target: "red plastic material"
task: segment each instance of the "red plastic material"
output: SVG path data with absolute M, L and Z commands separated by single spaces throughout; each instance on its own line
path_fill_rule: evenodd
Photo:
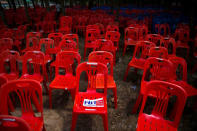
M 0 75 L 0 87 L 4 84 L 8 82 L 6 81 L 8 81 L 6 77 Z
M 180 86 L 186 91 L 188 97 L 189 96 L 193 96 L 197 95 L 197 89 L 193 87 L 187 83 L 187 64 L 185 60 L 186 59 L 184 59 L 180 57 L 173 56 L 169 58 L 169 62 L 170 60 L 173 64 L 174 79 L 171 82 Z M 177 73 L 178 71 L 178 75 Z
M 99 29 L 89 29 L 87 30 L 86 31 L 85 43 L 84 50 L 84 59 L 85 61 L 86 54 L 86 50 L 89 48 L 94 50 L 97 46 L 95 42 L 94 41 L 98 39 L 100 34 L 100 33 Z
M 146 36 L 146 40 L 149 41 L 150 41 L 156 44 L 156 46 L 159 46 L 162 38 L 162 36 L 158 34 L 149 34 Z
M 46 34 L 48 33 L 52 33 L 55 32 L 56 28 L 56 21 L 42 21 L 44 22 L 39 22 L 37 25 L 37 30 L 38 32 L 41 31 Z
M 149 53 L 149 57 L 154 57 L 168 59 L 168 50 L 164 47 L 152 47 L 151 49 L 150 47 Z
M 120 37 L 120 33 L 117 31 L 107 31 L 105 37 L 105 39 L 110 40 L 114 43 L 114 45 L 116 48 L 116 50 L 119 50 L 119 45 Z
M 167 24 L 156 24 L 155 27 L 157 33 L 165 37 L 170 36 L 170 29 L 169 24 L 165 23 Z
M 28 38 L 28 42 L 30 43 L 26 43 L 26 47 L 23 51 L 22 49 L 22 53 L 24 53 L 28 51 L 36 51 L 40 50 L 39 46 L 40 48 L 39 43 L 39 41 L 40 39 L 36 37 L 30 37 L 32 38 Z M 31 44 L 32 42 L 32 46 Z
M 107 79 L 108 71 L 107 66 L 101 63 L 83 62 L 85 63 L 81 63 L 77 68 L 76 73 L 76 92 L 73 110 L 72 117 L 72 124 L 71 131 L 74 131 L 76 126 L 77 118 L 79 114 L 92 114 L 101 115 L 103 119 L 103 123 L 105 131 L 108 131 L 108 126 L 107 107 Z M 86 92 L 79 92 L 79 85 L 80 77 L 82 72 L 84 72 L 87 74 L 88 78 L 88 86 Z M 104 92 L 97 92 L 96 89 L 96 75 L 97 73 L 105 75 L 104 76 Z
M 11 50 L 13 45 L 13 40 L 10 38 L 4 38 L 0 39 L 0 52 L 2 52 L 8 49 L 9 50 Z
M 20 118 L 12 116 L 6 115 L 0 115 L 0 124 L 1 122 L 0 126 L 0 130 L 3 131 L 32 131 L 32 130 L 28 124 L 27 122 Z
M 160 47 L 165 47 L 168 51 L 168 55 L 171 56 L 176 56 L 176 43 L 174 39 L 175 38 L 169 37 L 163 37 L 160 42 L 160 46 L 159 44 Z
M 44 86 L 48 93 L 48 89 L 46 85 L 46 82 L 43 77 L 44 74 L 46 71 L 44 60 L 45 58 L 44 53 L 40 51 L 29 51 L 25 53 L 23 57 L 23 60 L 22 64 L 23 62 L 22 77 L 21 75 L 20 79 L 31 79 L 35 80 L 39 82 L 43 82 Z M 28 71 L 28 65 L 30 68 L 32 63 L 33 67 L 33 69 L 31 69 L 31 68 Z M 40 66 L 43 72 L 43 76 L 42 74 L 41 73 Z M 32 71 L 33 70 L 33 73 Z
M 135 46 L 138 40 L 139 36 L 137 35 L 139 35 L 138 30 L 137 28 L 132 27 L 128 27 L 125 29 L 124 38 L 124 43 L 123 56 L 125 55 L 127 46 L 131 46 L 129 45 Z
M 173 65 L 169 60 L 165 59 L 158 58 L 154 57 L 151 57 L 147 59 L 145 64 L 144 65 L 144 70 L 141 82 L 141 86 L 139 95 L 132 111 L 132 113 L 136 113 L 139 106 L 142 100 L 142 96 L 145 94 L 146 86 L 149 81 L 155 80 L 168 81 L 172 81 L 174 79 L 173 70 Z M 155 97 L 156 94 L 154 92 L 150 95 L 154 97 Z
M 78 34 L 67 34 L 63 36 L 62 39 L 63 40 L 72 40 L 76 42 L 77 43 L 77 47 L 79 50 L 79 39 Z
M 119 27 L 116 25 L 108 25 L 106 29 L 106 31 L 118 31 L 119 33 Z
M 49 86 L 49 100 L 50 108 L 52 108 L 52 90 L 57 89 L 66 90 L 70 91 L 71 94 L 74 101 L 75 92 L 76 80 L 76 79 L 74 75 L 73 74 L 73 67 L 72 69 L 75 59 L 79 65 L 80 63 L 81 57 L 79 53 L 78 52 L 70 51 L 62 51 L 57 54 L 56 61 L 51 65 L 55 66 L 55 77 L 54 79 Z M 60 68 L 63 69 L 61 68 L 65 69 L 65 75 L 61 75 L 59 74 L 59 70 Z
M 96 62 L 105 64 L 107 66 L 109 63 L 110 67 L 110 72 L 107 77 L 107 87 L 108 89 L 112 89 L 114 94 L 114 100 L 115 108 L 117 108 L 117 89 L 116 84 L 113 77 L 113 56 L 110 52 L 104 51 L 94 51 L 90 53 L 88 57 L 88 61 L 91 62 Z M 103 86 L 104 79 L 102 74 L 97 74 L 96 83 L 96 87 L 97 89 L 101 89 L 105 88 Z
M 60 17 L 60 19 L 59 30 L 63 30 L 64 29 L 63 35 L 64 34 L 66 34 L 71 32 L 72 26 L 72 17 L 70 16 L 64 16 Z
M 124 79 L 125 81 L 128 75 L 128 72 L 131 67 L 134 67 L 137 74 L 137 70 L 135 69 L 139 69 L 143 70 L 144 69 L 144 65 L 149 55 L 149 51 L 151 47 L 155 47 L 155 44 L 151 42 L 147 41 L 139 41 L 136 45 L 133 55 L 132 59 L 129 63 L 127 67 L 127 69 L 124 76 Z
M 137 131 L 141 131 L 143 130 L 150 131 L 154 130 L 163 131 L 169 130 L 170 131 L 177 131 L 178 126 L 180 122 L 181 118 L 184 108 L 187 98 L 186 92 L 179 86 L 168 82 L 162 81 L 150 81 L 146 86 L 145 94 L 144 95 L 141 109 L 139 115 L 137 125 Z M 172 121 L 165 119 L 166 112 L 168 108 L 168 103 L 171 96 L 176 96 L 177 99 L 176 100 L 175 106 L 177 107 L 176 109 L 176 113 L 174 117 L 173 121 Z M 155 94 L 156 101 L 152 111 L 151 114 L 147 114 L 143 112 L 144 110 L 144 108 L 147 103 L 147 99 L 153 91 L 154 93 L 155 92 L 156 96 Z
M 26 44 L 27 44 L 31 43 L 28 41 L 30 41 L 32 37 L 37 37 L 39 40 L 41 37 L 41 33 L 39 32 L 28 32 L 26 36 Z
M 7 115 L 9 114 L 8 101 L 8 97 L 13 91 L 18 97 L 20 102 L 22 115 L 21 116 L 20 118 L 24 119 L 29 125 L 30 126 L 32 130 L 38 131 L 41 130 L 46 130 L 44 129 L 43 112 L 43 107 L 42 92 L 42 88 L 38 81 L 32 80 L 13 80 L 15 81 L 11 81 L 1 87 L 0 94 L 0 100 L 1 104 L 0 109 L 0 113 L 3 115 Z M 36 109 L 40 115 L 41 116 L 35 116 L 33 108 L 32 101 L 36 108 Z
M 59 51 L 74 51 L 78 52 L 77 43 L 75 41 L 71 40 L 62 40 L 59 45 L 59 47 L 58 45 Z
M 63 34 L 61 33 L 50 33 L 48 36 L 48 38 L 53 39 L 55 44 L 55 47 L 58 47 L 59 44 L 62 39 Z
M 17 79 L 19 76 L 19 72 L 18 65 L 17 61 L 20 56 L 18 52 L 16 51 L 11 51 L 7 50 L 3 52 L 0 55 L 0 75 L 5 77 L 9 80 L 8 81 Z M 7 71 L 6 68 L 9 68 L 10 70 L 11 71 Z

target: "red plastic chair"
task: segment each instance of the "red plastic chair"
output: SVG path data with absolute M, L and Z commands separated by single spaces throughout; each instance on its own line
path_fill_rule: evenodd
M 86 30 L 85 44 L 84 47 L 84 59 L 85 61 L 86 54 L 86 50 L 89 49 L 89 48 L 94 50 L 97 46 L 95 42 L 94 41 L 98 39 L 100 34 L 100 31 L 97 29 L 90 29 Z
M 124 43 L 123 56 L 125 55 L 127 46 L 135 46 L 137 42 L 139 37 L 138 38 L 139 32 L 138 34 L 138 29 L 133 27 L 128 27 L 125 29 L 124 38 Z
M 152 47 L 151 49 L 150 47 L 149 53 L 149 57 L 155 57 L 159 58 L 168 59 L 168 50 L 164 47 Z
M 48 38 L 53 39 L 55 43 L 55 47 L 58 47 L 59 44 L 62 39 L 63 34 L 61 33 L 50 33 L 48 36 Z
M 116 57 L 116 49 L 112 41 L 111 40 L 101 39 L 97 39 L 95 42 L 97 46 L 96 49 L 98 51 L 107 51 L 112 53 L 113 55 L 114 63 L 115 65 Z
M 18 52 L 16 51 L 11 51 L 7 50 L 3 52 L 0 55 L 0 75 L 5 77 L 9 80 L 8 81 L 12 80 L 16 80 L 19 76 L 19 74 L 18 63 L 17 63 L 20 56 Z M 9 72 L 7 69 L 5 68 L 9 68 Z
M 10 38 L 4 38 L 0 39 L 0 52 L 2 52 L 8 49 L 9 50 L 11 50 L 13 45 L 13 40 Z
M 72 17 L 70 16 L 64 16 L 60 17 L 59 31 L 60 30 L 63 28 L 67 30 L 66 32 L 69 33 L 71 32 L 72 26 Z
M 168 82 L 160 81 L 150 81 L 146 86 L 145 94 L 144 95 L 141 109 L 139 115 L 137 125 L 137 131 L 148 130 L 152 130 L 167 131 L 165 130 L 173 131 L 177 131 L 178 126 L 180 122 L 181 118 L 184 108 L 187 99 L 186 92 L 179 86 Z M 166 119 L 166 113 L 168 108 L 168 104 L 171 96 L 176 96 L 177 99 L 176 100 L 175 106 L 177 106 L 176 114 L 175 115 L 173 121 L 169 120 Z M 148 96 L 153 92 L 155 92 L 156 96 L 155 94 L 156 101 L 152 111 L 151 114 L 148 114 L 144 113 L 144 109 L 146 104 L 147 104 L 147 100 Z
M 51 33 L 55 32 L 56 28 L 56 21 L 43 21 L 41 24 L 41 30 L 44 32 L 42 33 L 48 34 L 46 33 Z
M 0 115 L 0 124 L 1 122 L 0 129 L 2 131 L 32 131 L 32 130 L 26 121 L 20 118 L 12 116 L 6 115 Z
M 44 75 L 47 75 L 45 74 L 46 70 L 44 60 L 45 58 L 44 53 L 40 51 L 29 51 L 24 54 L 22 64 L 23 62 L 22 75 L 20 78 L 21 79 L 30 79 L 35 80 L 41 83 L 42 81 L 43 83 L 45 88 L 48 93 L 48 89 L 46 85 L 46 80 L 44 80 L 43 76 Z M 31 64 L 33 65 L 33 69 L 31 69 L 31 68 L 28 71 L 28 66 L 30 67 Z M 40 66 L 43 72 L 43 75 L 41 73 L 40 68 Z M 33 73 L 32 71 L 33 70 Z
M 170 29 L 169 24 L 165 23 L 167 24 L 156 24 L 155 27 L 157 33 L 165 37 L 170 36 Z
M 162 36 L 158 34 L 147 34 L 146 36 L 146 40 L 152 42 L 156 44 L 156 46 L 159 46 L 162 38 Z
M 62 51 L 57 54 L 56 60 L 53 65 L 55 66 L 55 77 L 54 79 L 49 86 L 49 100 L 50 108 L 52 108 L 52 90 L 57 89 L 66 90 L 70 91 L 71 94 L 74 101 L 75 92 L 76 80 L 76 79 L 74 75 L 73 74 L 73 67 L 72 69 L 75 59 L 79 65 L 80 63 L 81 57 L 79 53 L 78 52 L 70 51 Z M 59 73 L 59 69 L 62 68 L 60 69 L 64 68 L 65 70 L 65 75 L 60 75 Z
M 186 91 L 188 97 L 189 96 L 193 96 L 197 95 L 197 89 L 193 87 L 187 83 L 187 64 L 184 58 L 173 56 L 169 58 L 169 62 L 170 60 L 173 64 L 173 72 L 174 78 L 171 82 L 180 86 Z
M 26 47 L 23 51 L 22 49 L 22 53 L 24 53 L 28 51 L 39 51 L 40 49 L 39 43 L 40 39 L 36 37 L 30 37 L 32 38 L 28 38 L 28 42 L 30 43 L 26 43 Z
M 4 84 L 8 82 L 7 78 L 3 76 L 0 75 L 0 87 Z
M 154 80 L 168 81 L 168 82 L 173 80 L 174 78 L 173 69 L 173 65 L 169 60 L 165 59 L 158 58 L 154 57 L 151 57 L 147 59 L 145 64 L 144 65 L 144 70 L 141 82 L 141 85 L 140 92 L 137 99 L 132 111 L 132 113 L 136 113 L 139 106 L 142 100 L 142 96 L 146 93 L 145 92 L 147 85 L 148 82 Z M 151 97 L 155 97 L 155 93 L 152 93 Z
M 26 36 L 26 44 L 27 44 L 31 43 L 28 41 L 30 41 L 32 37 L 37 37 L 39 40 L 41 37 L 41 33 L 39 32 L 28 32 Z
M 110 40 L 114 43 L 114 45 L 116 48 L 116 50 L 119 50 L 119 45 L 120 37 L 120 33 L 117 31 L 107 31 L 106 34 L 105 39 Z
M 76 42 L 77 43 L 77 47 L 79 50 L 79 39 L 78 34 L 67 34 L 63 36 L 62 35 L 62 40 L 72 40 Z
M 100 23 L 96 23 L 95 26 L 96 24 L 99 28 L 100 32 L 100 37 L 98 38 L 104 38 L 105 36 L 105 29 L 104 25 Z
M 124 76 L 124 81 L 125 81 L 128 75 L 128 72 L 131 67 L 134 67 L 137 74 L 137 70 L 135 69 L 139 69 L 143 70 L 144 69 L 144 65 L 149 55 L 149 51 L 151 47 L 155 47 L 155 44 L 151 42 L 147 41 L 139 41 L 136 45 L 133 55 L 132 59 L 129 63 L 127 67 L 127 69 Z
M 106 31 L 115 31 L 119 32 L 119 27 L 116 25 L 108 25 L 106 29 Z
M 11 93 L 15 93 L 18 97 L 20 102 L 21 108 L 21 112 L 22 114 L 20 118 L 24 119 L 29 125 L 30 126 L 32 130 L 37 130 L 35 131 L 41 130 L 45 130 L 43 118 L 43 109 L 42 92 L 42 88 L 38 81 L 32 80 L 13 80 L 15 81 L 11 81 L 1 87 L 0 94 L 0 100 L 1 104 L 0 109 L 0 113 L 3 115 L 7 115 L 9 114 L 8 101 L 8 97 L 10 94 Z M 32 100 L 34 104 L 36 108 L 36 109 L 40 114 L 40 116 L 35 116 L 33 108 L 32 102 Z
M 58 45 L 59 51 L 74 51 L 78 52 L 77 43 L 75 41 L 71 40 L 62 40 L 59 45 L 59 47 Z
M 79 114 L 94 114 L 101 115 L 103 119 L 103 123 L 105 131 L 108 131 L 108 126 L 107 107 L 107 97 L 106 99 L 107 93 L 107 80 L 108 70 L 105 64 L 97 63 L 84 62 L 86 63 L 82 63 L 77 67 L 76 74 L 76 92 L 74 104 L 73 108 L 72 119 L 72 124 L 71 131 L 74 131 L 76 126 L 77 118 Z M 88 86 L 86 92 L 79 92 L 79 86 L 80 76 L 82 72 L 85 72 L 87 74 L 88 78 Z M 105 92 L 101 93 L 96 92 L 96 74 L 98 73 L 102 73 L 104 76 L 104 91 Z
M 105 64 L 107 66 L 109 63 L 110 67 L 110 74 L 108 74 L 107 79 L 107 87 L 108 89 L 112 89 L 114 94 L 114 100 L 115 108 L 117 108 L 117 89 L 116 84 L 113 77 L 113 56 L 110 52 L 104 51 L 94 51 L 90 53 L 88 57 L 88 61 L 91 62 L 97 62 Z M 97 89 L 101 89 L 105 88 L 103 86 L 104 79 L 102 74 L 97 74 L 96 83 L 96 87 Z
M 163 37 L 160 42 L 160 46 L 159 44 L 160 47 L 164 47 L 168 50 L 168 54 L 169 58 L 171 56 L 176 56 L 176 43 L 174 39 L 175 38 L 169 37 Z
M 148 27 L 145 25 L 139 25 L 137 26 L 139 30 L 139 37 L 138 35 L 139 38 L 137 39 L 141 40 L 145 40 L 146 36 L 148 33 Z

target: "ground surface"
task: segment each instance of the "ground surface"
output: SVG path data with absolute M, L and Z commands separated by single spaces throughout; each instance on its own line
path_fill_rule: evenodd
M 138 72 L 138 75 L 136 75 L 133 69 L 130 70 L 127 78 L 127 82 L 123 81 L 123 77 L 128 63 L 130 61 L 133 50 L 132 48 L 127 51 L 126 56 L 122 57 L 122 47 L 117 55 L 117 59 L 116 64 L 114 67 L 114 78 L 116 82 L 117 86 L 118 100 L 118 108 L 114 109 L 113 97 L 113 93 L 109 90 L 108 101 L 108 125 L 110 131 L 135 131 L 137 122 L 138 114 L 131 114 L 132 107 L 134 105 L 140 89 L 140 80 L 143 72 Z M 71 126 L 73 102 L 70 95 L 66 94 L 64 91 L 58 90 L 54 90 L 52 94 L 53 94 L 53 109 L 49 109 L 49 99 L 45 92 L 43 95 L 44 115 L 44 120 L 45 126 L 47 131 L 69 131 Z M 190 98 L 187 102 L 179 127 L 179 131 L 191 131 L 196 129 L 197 125 L 197 106 L 194 108 L 194 98 Z M 79 115 L 77 122 L 76 130 L 81 131 L 103 131 L 103 126 L 102 117 L 95 115 Z M 189 83 L 195 86 L 195 88 L 197 84 L 195 82 L 197 78 L 194 74 L 192 77 L 189 73 L 188 75 Z M 80 53 L 83 57 L 83 51 L 84 39 L 80 39 Z M 189 64 L 188 68 L 190 69 L 193 58 L 191 61 L 189 58 Z M 123 45 L 123 41 L 121 40 L 120 44 Z

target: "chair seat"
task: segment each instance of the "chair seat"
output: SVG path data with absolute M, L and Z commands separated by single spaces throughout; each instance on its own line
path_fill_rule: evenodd
M 21 118 L 23 119 L 30 125 L 31 129 L 33 129 L 35 131 L 42 131 L 44 123 L 43 122 L 42 118 L 40 117 L 35 117 L 31 114 L 30 113 L 27 113 L 23 114 Z
M 8 81 L 12 80 L 16 80 L 18 78 L 18 74 L 14 73 L 6 74 L 8 73 L 1 73 L 0 75 L 5 77 L 9 80 Z
M 35 74 L 31 75 L 27 74 L 25 74 L 21 76 L 20 79 L 31 79 L 36 80 L 40 82 L 44 81 L 43 80 L 43 76 L 39 74 Z
M 74 106 L 73 108 L 73 112 L 79 113 L 81 114 L 85 113 L 83 114 L 103 114 L 107 113 L 107 101 L 106 97 L 102 94 L 90 91 L 86 91 L 88 92 L 81 92 L 77 94 L 76 93 Z M 85 103 L 84 100 L 85 99 L 92 100 L 99 99 L 101 100 L 96 102 L 96 107 L 89 107 L 82 105 Z
M 74 76 L 71 74 L 68 74 L 64 75 L 60 75 L 56 76 L 54 80 L 53 80 L 49 86 L 51 88 L 59 89 L 63 89 L 67 88 L 68 90 L 74 88 L 75 88 L 76 83 L 76 79 L 75 76 Z
M 136 60 L 132 59 L 129 63 L 128 65 L 132 67 L 139 68 L 137 69 L 142 69 L 143 71 L 144 65 L 146 60 L 144 59 L 134 59 Z
M 137 131 L 145 131 L 143 130 L 148 131 L 177 131 L 177 128 L 172 125 L 172 123 L 169 123 L 171 122 L 165 120 L 160 117 L 158 117 L 155 115 L 150 115 L 142 113 L 138 118 L 137 129 Z
M 96 81 L 96 88 L 101 89 L 105 88 L 104 87 L 104 78 L 103 74 L 97 74 Z M 113 76 L 109 75 L 107 77 L 107 88 L 115 88 L 116 86 L 116 84 L 113 78 Z
M 128 39 L 126 40 L 125 41 L 125 45 L 136 45 L 137 41 L 136 41 L 132 39 Z

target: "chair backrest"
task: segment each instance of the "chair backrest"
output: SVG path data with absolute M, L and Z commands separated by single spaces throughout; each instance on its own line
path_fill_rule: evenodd
M 162 35 L 163 36 L 169 36 L 170 34 L 170 28 L 169 24 L 165 23 L 166 24 L 161 24 L 159 25 L 158 34 Z
M 8 73 L 16 73 L 18 74 L 19 73 L 18 64 L 17 66 L 17 61 L 20 56 L 18 52 L 16 51 L 7 50 L 5 51 L 0 54 L 0 72 L 3 73 L 1 72 Z M 6 70 L 6 66 L 9 66 L 10 70 L 9 72 L 7 71 Z M 9 64 L 6 63 L 9 62 Z
M 162 38 L 162 36 L 158 34 L 147 34 L 146 36 L 146 40 L 149 41 L 150 41 L 156 44 L 156 46 L 159 46 Z
M 51 33 L 55 32 L 56 26 L 56 21 L 43 21 L 42 24 L 42 29 L 44 33 Z
M 151 47 L 155 47 L 155 44 L 149 41 L 141 41 L 137 42 L 137 43 L 135 47 L 134 53 L 133 54 L 133 58 L 131 59 L 144 59 L 144 60 L 148 58 L 149 54 L 149 51 Z
M 176 42 L 177 41 L 188 42 L 190 38 L 190 30 L 182 28 L 179 28 L 175 30 L 175 34 L 174 34 Z
M 12 49 L 13 44 L 13 40 L 10 38 L 3 38 L 1 39 L 0 40 L 0 50 L 1 52 L 6 50 L 7 48 L 8 50 Z
M 39 44 L 40 38 L 36 37 L 30 37 L 29 39 L 28 37 L 28 42 L 30 43 L 26 43 L 26 48 L 29 49 L 36 50 L 40 50 L 39 47 L 40 47 Z M 31 43 L 32 43 L 32 44 L 31 45 Z
M 37 37 L 39 40 L 41 37 L 41 33 L 39 32 L 28 32 L 26 36 L 26 45 L 30 44 L 29 43 L 30 38 L 35 37 Z
M 50 49 L 54 48 L 54 40 L 49 38 L 42 38 L 41 40 L 40 38 L 39 46 L 40 50 L 46 54 L 50 54 L 49 51 Z M 44 49 L 42 48 L 43 46 L 44 44 Z
M 77 47 L 77 45 L 75 41 L 71 40 L 62 40 L 59 45 L 59 47 L 58 45 L 59 50 L 64 51 L 76 51 Z
M 139 37 L 138 39 L 141 40 L 145 40 L 145 38 L 148 33 L 148 27 L 145 25 L 141 25 L 138 27 L 139 35 L 138 33 Z
M 116 25 L 108 25 L 106 29 L 106 31 L 118 31 L 119 33 L 119 27 Z
M 30 131 L 32 130 L 26 121 L 20 118 L 12 116 L 6 115 L 0 115 L 0 124 L 1 122 L 0 126 L 0 130 L 3 131 Z
M 95 24 L 93 25 L 87 25 L 86 27 L 86 31 L 89 30 L 93 30 L 91 29 L 98 30 L 99 30 L 99 34 L 100 32 L 99 26 Z
M 118 31 L 107 31 L 105 37 L 105 39 L 110 40 L 114 43 L 114 46 L 119 46 L 120 34 Z
M 95 62 L 99 63 L 97 62 L 105 64 L 107 66 L 109 63 L 110 65 L 110 75 L 114 76 L 113 75 L 113 54 L 109 52 L 105 51 L 94 51 L 90 53 L 88 57 L 88 61 L 91 62 Z
M 154 57 L 168 59 L 168 50 L 164 47 L 152 47 L 151 49 L 150 47 L 149 53 L 149 57 Z
M 168 130 L 168 127 L 162 126 L 165 125 L 164 122 L 166 123 L 166 122 L 173 126 L 173 127 L 177 128 L 181 118 L 182 113 L 184 109 L 185 104 L 187 99 L 187 94 L 182 87 L 179 86 L 168 82 L 155 80 L 148 83 L 147 83 L 145 92 L 139 116 L 146 114 L 144 113 L 143 113 L 146 102 L 147 104 L 147 99 L 153 91 L 156 95 L 156 101 L 151 114 L 151 117 L 147 118 L 144 123 L 138 123 L 139 128 L 141 128 L 141 130 L 149 129 L 151 125 L 152 130 L 153 129 L 158 130 Z M 175 103 L 176 113 L 173 121 L 167 120 L 165 120 L 165 117 L 168 106 L 169 101 L 172 96 L 176 96 L 176 105 Z
M 135 41 L 138 40 L 139 36 L 139 32 L 137 28 L 133 27 L 127 27 L 125 30 L 124 36 L 124 40 L 126 40 L 131 39 Z
M 107 79 L 108 71 L 107 66 L 101 63 L 88 62 L 84 62 L 84 63 L 79 64 L 76 71 L 76 84 L 77 82 L 76 89 L 76 95 L 79 91 L 79 84 L 81 73 L 84 72 L 87 74 L 88 80 L 88 84 L 87 91 L 91 91 L 96 92 L 96 74 L 98 73 L 102 73 L 104 76 L 104 93 L 103 93 L 106 97 L 107 93 Z
M 77 44 L 77 48 L 79 48 L 79 39 L 78 34 L 67 34 L 63 36 L 62 39 L 63 40 L 72 40 L 76 42 Z
M 48 38 L 50 38 L 54 40 L 55 46 L 56 47 L 57 47 L 62 39 L 63 34 L 61 33 L 50 33 L 48 36 Z
M 101 51 L 106 51 L 113 52 L 114 46 L 113 42 L 111 40 L 103 39 L 98 39 L 94 42 L 98 45 L 97 46 L 96 50 Z
M 69 27 L 71 28 L 72 26 L 72 17 L 70 16 L 64 16 L 60 17 L 60 28 Z
M 0 92 L 0 101 L 2 105 L 0 107 L 0 113 L 3 115 L 9 115 L 8 100 L 10 93 L 15 93 L 19 99 L 21 107 L 21 111 L 22 115 L 28 113 L 28 115 L 31 115 L 35 117 L 34 112 L 33 105 L 31 104 L 34 104 L 36 106 L 36 110 L 41 113 L 41 119 L 43 119 L 43 107 L 42 92 L 42 88 L 40 84 L 40 83 L 35 80 L 25 79 L 23 79 L 19 80 L 14 80 L 7 83 L 2 86 Z M 31 102 L 33 101 L 33 103 Z
M 40 66 L 42 66 L 42 72 L 44 69 L 44 64 L 43 66 L 44 60 L 44 53 L 40 51 L 27 51 L 23 56 L 23 67 L 22 72 L 23 76 L 25 74 L 29 74 L 28 69 L 28 64 L 29 66 L 31 62 L 33 65 L 33 74 L 38 73 L 36 74 L 41 74 L 40 70 Z
M 171 55 L 176 55 L 176 43 L 174 38 L 168 37 L 163 37 L 162 39 L 161 37 L 160 45 L 158 46 L 163 47 L 164 47 L 168 50 L 168 54 Z
M 85 44 L 89 44 L 94 41 L 100 37 L 100 31 L 95 29 L 88 29 L 90 30 L 86 30 L 85 43 Z
M 142 78 L 141 83 L 142 86 L 149 81 L 153 80 L 157 80 L 168 81 L 175 79 L 173 77 L 173 65 L 169 60 L 160 58 L 152 57 L 151 57 L 147 59 L 144 66 L 144 70 Z
M 175 56 L 173 56 L 169 58 L 169 61 L 171 61 L 173 65 L 173 69 L 174 73 L 175 77 L 174 75 L 175 80 L 180 81 L 178 80 L 182 80 L 186 82 L 187 82 L 187 64 L 184 58 L 179 57 Z
M 3 76 L 0 76 L 0 89 L 2 85 L 8 82 L 7 78 Z
M 57 76 L 59 73 L 59 67 L 58 65 L 64 65 L 65 67 L 65 72 L 66 72 L 65 74 L 69 73 L 73 73 L 73 69 L 72 66 L 74 63 L 76 59 L 78 65 L 80 64 L 81 58 L 80 54 L 78 52 L 72 51 L 62 51 L 58 53 L 56 59 L 56 60 L 58 64 L 56 67 L 55 68 L 55 75 Z

